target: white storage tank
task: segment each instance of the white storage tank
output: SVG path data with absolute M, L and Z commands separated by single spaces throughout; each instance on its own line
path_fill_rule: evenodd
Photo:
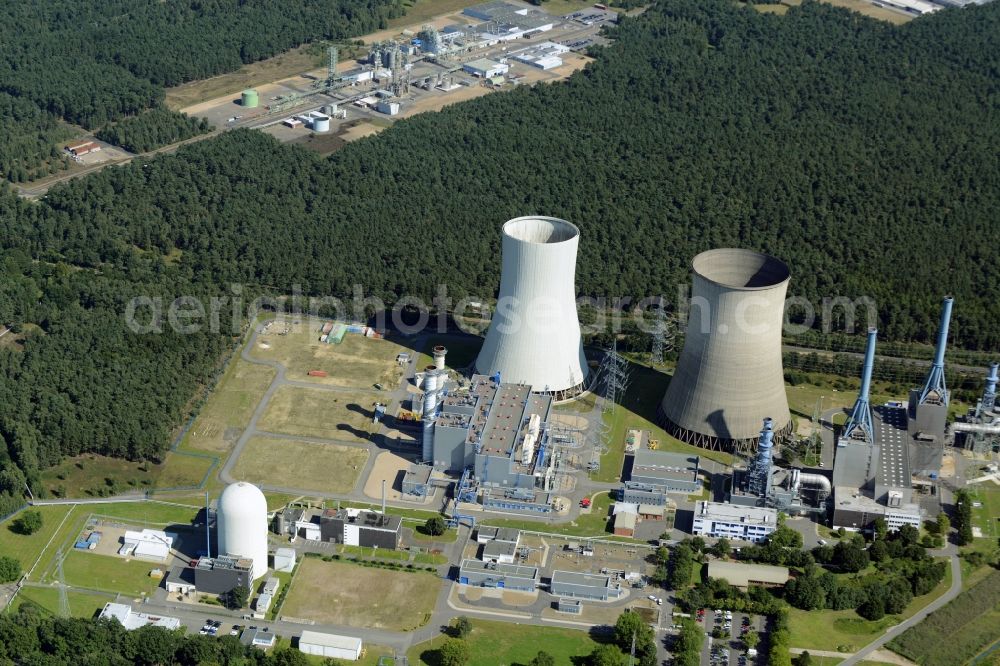
M 330 129 L 330 117 L 325 115 L 320 115 L 313 115 L 312 126 L 312 131 L 320 133 L 328 132 Z
M 220 555 L 231 555 L 253 559 L 253 580 L 258 579 L 266 573 L 268 566 L 268 555 L 267 536 L 268 532 L 266 499 L 260 489 L 254 485 L 246 482 L 237 482 L 226 487 L 218 500 L 217 517 L 218 551 Z

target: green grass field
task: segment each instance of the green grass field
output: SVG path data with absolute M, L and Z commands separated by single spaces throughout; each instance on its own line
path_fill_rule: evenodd
M 555 533 L 571 536 L 594 536 L 609 537 L 611 533 L 608 527 L 609 523 L 608 516 L 613 500 L 607 492 L 602 492 L 594 496 L 590 514 L 582 514 L 574 521 L 558 523 L 550 523 L 520 519 L 483 519 L 483 524 L 487 525 L 512 528 L 524 530 L 531 530 Z
M 402 631 L 410 631 L 424 625 L 429 619 L 442 582 L 431 573 L 400 572 L 337 561 L 328 562 L 315 558 L 305 558 L 300 565 L 282 611 L 282 616 L 323 623 Z
M 43 525 L 41 529 L 32 535 L 23 535 L 15 533 L 11 527 L 17 515 L 0 524 L 0 553 L 18 559 L 24 572 L 27 572 L 43 553 L 43 551 L 56 534 L 65 517 L 70 513 L 72 507 L 64 505 L 56 506 L 42 506 L 32 509 L 40 512 L 43 518 Z
M 163 566 L 155 563 L 94 554 L 89 552 L 71 551 L 66 555 L 63 565 L 65 580 L 68 585 L 85 589 L 91 589 L 109 592 L 117 592 L 134 597 L 151 594 L 160 582 L 149 576 L 149 570 Z
M 945 592 L 951 585 L 951 570 L 948 566 L 944 579 L 929 594 L 913 599 L 901 615 L 886 617 L 877 621 L 869 621 L 862 618 L 853 610 L 834 611 L 830 610 L 808 611 L 791 608 L 789 615 L 789 622 L 791 637 L 791 647 L 816 650 L 852 652 L 862 647 L 892 626 L 912 616 Z
M 179 449 L 219 454 L 230 450 L 243 431 L 266 390 L 276 375 L 276 371 L 269 367 L 251 364 L 236 356 L 202 408 L 194 423 L 180 444 Z
M 1000 487 L 988 482 L 968 486 L 968 490 L 974 503 L 979 502 L 983 505 L 979 507 L 973 506 L 972 511 L 973 525 L 982 529 L 983 539 L 976 539 L 977 546 L 985 547 L 991 552 L 997 549 L 998 539 L 1000 535 Z
M 98 516 L 116 518 L 126 521 L 133 521 L 160 526 L 172 524 L 191 524 L 203 506 L 197 504 L 163 503 L 156 501 L 146 501 L 143 502 L 104 504 L 89 507 L 89 512 Z
M 137 526 L 162 527 L 172 524 L 190 524 L 200 510 L 199 506 L 165 504 L 153 501 L 146 502 L 116 503 L 88 506 L 84 505 L 53 507 L 39 507 L 46 509 L 60 508 L 68 512 L 68 516 L 46 550 L 42 552 L 36 569 L 30 579 L 36 581 L 51 581 L 53 577 L 54 561 L 60 547 L 68 551 L 72 547 L 72 543 L 84 528 L 90 516 L 120 520 Z
M 171 451 L 166 454 L 159 474 L 155 481 L 155 488 L 169 489 L 174 488 L 198 488 L 206 478 L 207 474 L 214 462 L 212 458 Z
M 413 530 L 413 541 L 424 542 L 453 543 L 457 537 L 457 530 L 453 528 L 448 528 L 442 535 L 434 536 L 424 533 L 421 528 L 422 526 L 416 525 Z
M 472 619 L 473 630 L 466 639 L 471 650 L 470 666 L 496 666 L 500 664 L 527 664 L 541 649 L 553 656 L 556 664 L 578 663 L 579 658 L 589 654 L 598 644 L 584 631 L 552 627 L 524 625 Z M 437 666 L 435 650 L 446 640 L 445 635 L 412 647 L 407 654 L 412 665 Z
M 50 614 L 59 615 L 59 592 L 57 588 L 24 587 L 19 593 L 11 607 L 12 612 L 25 603 L 34 603 Z M 106 603 L 114 599 L 105 595 L 67 590 L 67 596 L 71 616 L 79 618 L 91 618 L 104 607 Z
M 99 497 L 114 494 L 148 490 L 154 488 L 199 487 L 212 463 L 212 459 L 168 452 L 161 464 L 131 461 L 92 454 L 86 454 L 69 458 L 42 473 L 42 482 L 50 494 L 56 497 L 77 498 Z
M 275 393 L 264 414 L 258 422 L 258 427 L 265 431 L 346 441 L 366 441 L 372 429 L 371 414 L 377 393 L 319 391 L 289 386 L 283 386 Z
M 348 493 L 353 489 L 369 455 L 367 449 L 256 436 L 248 441 L 233 470 L 233 477 L 257 483 L 265 482 L 279 486 L 300 488 L 319 492 Z

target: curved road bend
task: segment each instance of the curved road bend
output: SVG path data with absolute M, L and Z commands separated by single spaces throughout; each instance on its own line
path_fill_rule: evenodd
M 951 587 L 940 597 L 929 604 L 915 615 L 889 629 L 881 636 L 842 662 L 840 666 L 853 666 L 861 662 L 868 656 L 905 631 L 921 622 L 927 615 L 939 609 L 952 600 L 961 592 L 962 581 L 960 561 L 957 554 L 957 549 L 953 544 L 939 551 L 929 551 L 933 554 L 950 556 L 952 579 Z

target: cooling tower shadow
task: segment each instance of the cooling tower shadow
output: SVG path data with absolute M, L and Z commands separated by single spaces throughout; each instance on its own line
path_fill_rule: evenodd
M 723 409 L 719 409 L 709 414 L 705 421 L 708 426 L 713 429 L 717 437 L 725 439 L 732 438 Z

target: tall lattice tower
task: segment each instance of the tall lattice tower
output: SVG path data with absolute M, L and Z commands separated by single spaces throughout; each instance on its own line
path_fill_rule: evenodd
M 653 330 L 652 335 L 652 344 L 650 356 L 650 363 L 652 367 L 663 363 L 665 354 L 673 349 L 673 329 L 672 322 L 665 310 L 662 297 L 656 310 Z
M 327 53 L 327 77 L 326 84 L 328 88 L 333 86 L 337 79 L 338 50 L 336 46 L 329 46 Z

